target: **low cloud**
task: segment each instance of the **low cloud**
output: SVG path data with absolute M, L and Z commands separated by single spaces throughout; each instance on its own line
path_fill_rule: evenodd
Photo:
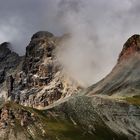
M 98 81 L 102 78 L 107 74 L 108 74 L 115 64 L 118 56 L 121 50 L 124 43 L 131 35 L 140 33 L 140 19 L 139 15 L 140 11 L 140 0 L 98 0 L 32 0 L 26 0 L 22 1 L 16 0 L 4 0 L 0 6 L 0 42 L 7 41 L 12 42 L 14 50 L 21 54 L 25 54 L 25 48 L 29 42 L 31 35 L 39 30 L 46 30 L 51 32 L 58 36 L 67 33 L 71 34 L 71 38 L 63 42 L 63 51 L 58 50 L 59 59 L 69 73 L 84 86 L 88 86 Z

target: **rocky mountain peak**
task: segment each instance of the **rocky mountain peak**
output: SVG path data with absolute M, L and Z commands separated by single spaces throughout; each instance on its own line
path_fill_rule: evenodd
M 1 44 L 0 45 L 0 60 L 4 59 L 6 56 L 7 55 L 12 52 L 11 51 L 9 48 L 10 44 L 11 43 L 5 42 Z
M 123 49 L 121 53 L 120 54 L 118 61 L 119 62 L 122 60 L 124 60 L 128 58 L 132 55 L 133 55 L 138 52 L 140 51 L 140 35 L 134 34 L 136 35 L 131 36 L 126 42 L 123 47 Z
M 47 31 L 39 31 L 33 35 L 31 39 L 31 40 L 39 38 L 50 38 L 54 36 L 53 34 Z
M 56 53 L 56 48 L 59 46 L 58 43 L 61 38 L 53 36 L 53 34 L 46 31 L 39 31 L 33 35 L 29 44 L 26 48 L 26 53 L 20 64 L 18 66 L 18 72 L 17 69 L 12 71 L 14 71 L 14 72 L 6 78 L 6 87 L 7 95 L 6 100 L 9 99 L 23 105 L 26 105 L 38 108 L 41 107 L 41 108 L 47 106 L 60 99 L 62 99 L 71 95 L 75 93 L 80 90 L 81 90 L 81 86 L 64 72 L 64 70 L 62 66 L 57 58 Z
M 104 79 L 97 83 L 95 87 L 93 86 L 94 87 L 91 93 L 92 94 L 99 94 L 120 96 L 139 96 L 140 86 L 140 46 L 140 35 L 133 35 L 128 39 L 124 45 L 119 57 L 118 62 L 114 67 L 112 70 Z
M 11 48 L 11 44 L 9 42 L 5 42 L 1 44 L 0 45 L 0 83 L 3 83 L 6 78 L 6 76 L 8 72 L 10 69 L 14 68 L 19 64 L 20 58 L 18 54 L 14 52 L 12 52 L 10 48 Z

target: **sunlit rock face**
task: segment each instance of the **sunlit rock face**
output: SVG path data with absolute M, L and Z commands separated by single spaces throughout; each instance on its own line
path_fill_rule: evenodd
M 125 44 L 124 43 L 123 49 L 119 56 L 118 62 L 123 61 L 121 60 L 126 60 L 130 57 L 131 57 L 137 53 L 139 53 L 140 51 L 140 35 L 133 35 L 133 36 L 129 38 Z
M 89 94 L 91 95 L 98 94 L 112 95 L 119 96 L 129 96 L 140 95 L 140 35 L 133 35 L 133 36 L 129 38 L 125 44 L 124 43 L 123 49 L 119 56 L 118 61 L 116 65 L 113 69 L 109 75 L 108 75 L 102 80 L 95 85 L 91 87 L 92 89 Z
M 63 38 L 61 38 L 55 37 L 53 34 L 46 31 L 40 31 L 33 35 L 29 44 L 26 48 L 26 53 L 24 57 L 22 57 L 18 66 L 11 74 L 7 76 L 5 81 L 6 85 L 5 89 L 7 93 L 7 97 L 8 101 L 9 99 L 21 104 L 35 107 L 39 108 L 40 107 L 44 107 L 62 98 L 70 96 L 80 90 L 81 88 L 79 84 L 66 74 L 62 66 L 59 62 L 56 56 L 56 47 L 58 47 L 57 42 Z M 20 60 L 17 57 L 16 61 Z M 3 75 L 2 71 L 0 74 Z

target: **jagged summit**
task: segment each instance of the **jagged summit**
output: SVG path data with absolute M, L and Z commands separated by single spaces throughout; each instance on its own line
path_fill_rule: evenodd
M 0 48 L 5 48 L 3 47 L 7 48 L 11 45 L 10 42 L 2 42 L 4 43 L 0 44 Z
M 58 37 L 56 42 L 56 38 L 53 34 L 46 31 L 39 31 L 33 35 L 29 44 L 26 48 L 26 53 L 19 64 L 15 70 L 13 69 L 11 73 L 2 80 L 3 86 L 5 82 L 6 83 L 3 89 L 2 90 L 7 93 L 7 97 L 6 100 L 9 99 L 23 105 L 26 105 L 38 108 L 40 107 L 44 107 L 58 100 L 71 95 L 75 93 L 81 89 L 78 83 L 77 83 L 70 77 L 64 71 L 62 66 L 58 60 L 56 55 L 55 52 L 56 47 L 58 46 L 57 41 L 62 39 Z M 3 58 L 5 59 L 3 60 L 7 62 L 7 58 Z M 9 65 L 10 60 L 8 60 L 8 64 L 5 65 Z M 21 59 L 17 58 L 18 62 Z M 15 64 L 13 61 L 11 64 Z M 5 70 L 1 71 L 5 73 Z
M 136 34 L 132 36 L 126 41 L 126 42 L 123 47 L 123 49 L 119 56 L 118 62 L 120 62 L 120 61 L 125 59 L 125 60 L 130 57 L 130 56 L 135 54 L 136 53 L 140 51 L 140 35 Z
M 6 42 L 5 42 L 1 44 L 0 45 L 0 60 L 2 60 L 7 54 L 11 53 L 11 50 L 9 49 L 10 43 Z
M 11 44 L 9 42 L 5 42 L 1 44 L 0 45 L 0 83 L 3 83 L 6 79 L 7 74 L 8 76 L 8 71 L 12 70 L 10 69 L 15 69 L 18 64 L 19 64 L 20 60 L 20 58 L 18 54 L 14 52 L 11 51 Z
M 36 32 L 32 37 L 31 40 L 39 38 L 47 38 L 50 37 L 48 38 L 55 36 L 53 34 L 47 31 L 40 31 Z

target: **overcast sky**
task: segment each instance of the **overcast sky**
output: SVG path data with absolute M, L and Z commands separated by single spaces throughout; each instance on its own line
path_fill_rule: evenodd
M 69 50 L 62 55 L 65 60 L 64 64 L 70 71 L 74 71 L 72 74 L 78 75 L 79 69 L 88 68 L 85 69 L 86 73 L 80 73 L 84 76 L 76 79 L 84 82 L 88 85 L 99 80 L 104 76 L 111 70 L 115 63 L 124 43 L 127 39 L 129 37 L 134 34 L 140 34 L 140 0 L 0 0 L 0 42 L 9 41 L 13 44 L 13 49 L 19 53 L 24 55 L 25 48 L 29 42 L 32 34 L 40 30 L 46 30 L 51 32 L 56 35 L 61 35 L 64 33 L 70 33 L 73 35 L 73 39 L 66 43 L 65 45 L 69 46 Z M 71 68 L 67 66 L 68 62 Z M 94 76 L 91 79 L 91 73 Z M 78 63 L 82 64 L 79 67 Z M 90 75 L 86 75 L 87 72 Z M 75 73 L 75 68 L 77 66 Z M 72 66 L 70 65 L 72 62 Z M 89 77 L 91 80 L 90 82 Z

